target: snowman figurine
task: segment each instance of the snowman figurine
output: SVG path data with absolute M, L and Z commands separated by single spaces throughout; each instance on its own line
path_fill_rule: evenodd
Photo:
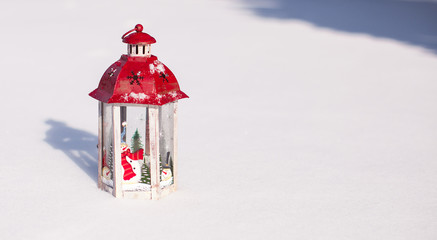
M 161 180 L 165 182 L 171 180 L 172 176 L 172 172 L 169 166 L 167 165 L 163 167 L 162 171 Z
M 166 186 L 171 184 L 173 179 L 172 173 L 170 165 L 171 160 L 170 156 L 170 152 L 167 152 L 167 157 L 165 163 L 163 163 L 161 175 L 161 186 Z
M 123 183 L 131 183 L 129 184 L 139 183 L 141 178 L 141 169 L 142 165 L 144 162 L 143 158 L 144 156 L 144 151 L 145 150 L 141 149 L 132 154 L 130 149 L 126 143 L 122 143 L 121 146 L 121 161 L 123 168 L 124 171 L 123 176 Z

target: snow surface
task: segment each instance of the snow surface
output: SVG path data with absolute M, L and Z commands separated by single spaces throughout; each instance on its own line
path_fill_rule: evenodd
M 310 4 L 295 0 L 283 10 L 279 9 L 285 1 L 232 1 L 205 0 L 153 1 L 22 1 L 0 2 L 2 93 L 0 99 L 2 112 L 0 185 L 2 194 L 0 200 L 0 239 L 10 239 L 240 239 L 421 239 L 437 239 L 437 50 L 436 1 L 314 1 Z M 87 94 L 96 88 L 102 74 L 127 49 L 119 37 L 140 22 L 146 31 L 158 40 L 151 50 L 177 77 L 181 87 L 191 98 L 179 101 L 179 190 L 160 201 L 127 200 L 116 199 L 96 187 L 97 102 Z M 354 16 L 358 11 L 362 26 L 354 28 Z M 403 27 L 395 26 L 395 21 L 383 22 L 392 17 Z M 427 27 L 424 35 L 416 31 Z M 326 8 L 326 2 L 331 3 L 333 8 Z M 275 16 L 275 8 L 282 10 Z M 336 21 L 327 21 L 334 16 Z

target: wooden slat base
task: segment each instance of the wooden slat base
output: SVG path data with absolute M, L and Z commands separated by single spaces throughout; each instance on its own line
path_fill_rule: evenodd
M 152 191 L 124 191 L 122 190 L 120 195 L 119 198 L 134 199 L 152 199 Z M 160 188 L 159 191 L 156 191 L 156 195 L 153 198 L 153 200 L 158 200 L 165 197 L 176 190 L 176 185 L 172 184 L 172 185 L 164 187 L 165 188 Z M 113 193 L 114 188 L 104 183 L 103 182 L 100 188 L 101 190 L 109 193 Z

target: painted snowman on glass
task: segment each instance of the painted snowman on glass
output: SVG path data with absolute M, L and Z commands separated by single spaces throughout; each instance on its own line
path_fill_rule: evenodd
M 130 146 L 122 140 L 121 147 L 121 162 L 123 169 L 123 184 L 136 184 L 140 183 L 142 166 L 145 164 L 144 159 L 145 159 L 144 150 L 142 145 L 139 141 L 139 134 L 137 129 L 132 139 L 132 145 Z M 126 133 L 126 129 L 127 123 L 123 121 L 122 126 L 123 126 L 122 139 Z M 148 181 L 143 183 L 149 183 Z
M 124 55 L 107 69 L 103 75 L 97 88 L 89 95 L 99 101 L 99 176 L 98 180 L 99 188 L 112 193 L 116 197 L 135 198 L 158 199 L 175 190 L 177 183 L 177 100 L 189 97 L 179 89 L 179 85 L 174 75 L 166 66 L 150 53 L 150 45 L 157 41 L 148 34 L 142 32 L 143 27 L 139 24 L 122 36 L 123 42 L 127 44 L 128 54 Z

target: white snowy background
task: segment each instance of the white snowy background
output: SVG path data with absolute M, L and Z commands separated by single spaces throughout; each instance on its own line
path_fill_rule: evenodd
M 1 56 L 0 239 L 312 239 L 406 239 L 435 240 L 437 234 L 437 1 L 365 0 L 334 0 L 316 1 L 294 0 L 268 0 L 90 1 L 13 1 L 3 0 L 0 4 Z M 180 187 L 178 191 L 159 201 L 117 199 L 97 189 L 97 102 L 87 94 L 96 88 L 102 74 L 126 49 L 119 37 L 138 23 L 142 23 L 146 32 L 158 39 L 151 51 L 175 73 L 182 88 L 191 98 L 180 101 L 179 130 Z

